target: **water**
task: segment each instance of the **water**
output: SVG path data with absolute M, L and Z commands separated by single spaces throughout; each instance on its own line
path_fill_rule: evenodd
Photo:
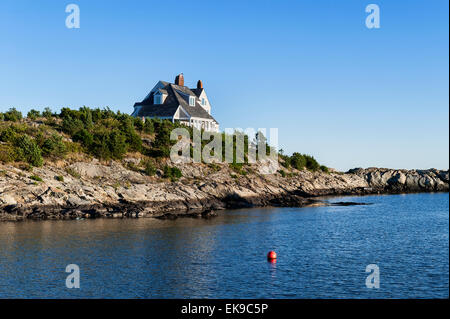
M 352 201 L 373 203 L 368 206 L 248 209 L 223 212 L 221 216 L 212 220 L 184 219 L 165 221 L 150 219 L 59 221 L 0 223 L 0 298 L 274 298 L 449 298 L 449 195 L 442 193 L 356 197 L 328 198 L 329 201 Z M 65 268 L 69 264 L 78 264 L 81 274 L 80 289 L 67 289 Z M 380 271 L 380 289 L 368 289 L 365 285 L 367 264 L 378 264 Z M 267 252 L 273 249 L 278 253 L 278 261 L 273 265 L 265 259 Z

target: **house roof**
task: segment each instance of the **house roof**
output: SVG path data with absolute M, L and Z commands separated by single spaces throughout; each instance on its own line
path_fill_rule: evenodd
M 198 97 L 200 96 L 204 89 L 202 88 L 194 88 L 196 89 L 191 89 L 192 92 Z
M 168 95 L 162 104 L 154 104 L 154 93 L 149 94 L 142 102 L 135 103 L 134 107 L 141 106 L 141 107 L 136 116 L 143 117 L 170 117 L 174 115 L 180 105 L 191 117 L 208 119 L 213 120 L 218 123 L 199 103 L 197 99 L 194 106 L 189 106 L 189 96 L 194 96 L 198 97 L 204 89 L 192 89 L 192 90 L 185 86 L 181 86 L 166 82 L 159 81 L 165 86 L 159 90 Z

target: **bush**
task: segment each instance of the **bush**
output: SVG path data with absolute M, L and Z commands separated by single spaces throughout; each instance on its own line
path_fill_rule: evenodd
M 84 123 L 80 120 L 76 118 L 72 118 L 71 116 L 67 116 L 63 118 L 62 126 L 62 130 L 66 133 L 72 136 L 80 130 L 84 128 Z
M 16 158 L 16 154 L 14 148 L 10 145 L 8 145 L 0 144 L 0 161 L 1 163 L 5 163 L 14 162 Z
M 143 131 L 148 134 L 153 134 L 155 130 L 154 129 L 153 120 L 149 119 L 147 119 L 144 124 L 144 126 Z
M 327 173 L 329 173 L 329 168 L 327 166 L 321 165 L 320 168 L 321 171 Z
M 137 131 L 142 132 L 144 128 L 144 123 L 141 118 L 133 118 L 133 123 L 134 127 Z
M 5 114 L 4 112 L 4 119 L 5 121 L 9 121 L 16 122 L 22 119 L 22 113 L 18 111 L 14 108 L 10 108 Z
M 132 171 L 139 172 L 141 171 L 137 165 L 132 162 L 128 162 L 127 164 L 126 162 L 126 167 L 130 170 Z
M 155 130 L 156 134 L 155 142 L 154 143 L 157 148 L 167 148 L 171 146 L 170 133 L 171 133 L 172 123 L 168 121 L 159 122 Z M 169 153 L 170 155 L 170 151 L 169 149 Z
M 42 166 L 43 162 L 42 154 L 40 149 L 34 140 L 27 135 L 22 135 L 15 139 L 14 146 L 16 147 L 16 151 L 20 160 L 23 160 L 30 164 L 34 166 Z
M 48 118 L 52 117 L 52 112 L 50 108 L 48 107 L 46 107 L 42 113 L 42 116 Z
M 107 142 L 110 152 L 110 156 L 111 158 L 120 159 L 127 151 L 126 137 L 120 131 L 116 130 L 110 133 L 108 137 L 108 144 Z
M 41 116 L 40 112 L 36 110 L 32 109 L 27 113 L 27 118 L 32 119 L 30 120 L 35 120 L 37 118 Z
M 42 154 L 46 157 L 61 158 L 65 156 L 66 152 L 66 147 L 62 140 L 62 137 L 57 135 L 58 134 L 54 134 L 49 138 L 45 139 L 45 140 L 41 147 L 42 151 Z
M 31 177 L 30 175 L 30 179 L 40 182 L 43 182 L 42 178 L 36 175 L 32 175 Z
M 67 173 L 73 177 L 78 178 L 82 177 L 81 176 L 80 174 L 70 167 L 67 167 L 65 170 Z
M 93 142 L 94 137 L 93 136 L 89 131 L 83 128 L 73 135 L 72 138 L 74 142 L 79 142 L 84 146 L 88 148 L 90 147 Z
M 55 178 L 57 181 L 64 182 L 64 177 L 62 176 L 55 176 Z
M 306 161 L 306 168 L 312 171 L 316 171 L 319 170 L 320 166 L 320 164 L 316 161 L 314 157 L 309 155 L 303 155 Z
M 280 170 L 278 171 L 282 177 L 286 177 L 286 172 L 284 170 Z
M 150 160 L 148 160 L 143 163 L 144 169 L 145 174 L 149 176 L 154 176 L 156 173 L 156 168 Z
M 164 167 L 164 177 L 166 178 L 170 178 L 171 181 L 175 181 L 182 177 L 182 172 L 176 167 L 171 167 L 167 165 L 165 166 Z
M 109 131 L 103 127 L 93 133 L 93 141 L 91 145 L 88 145 L 88 151 L 93 155 L 99 158 L 106 159 L 121 159 L 127 151 L 126 137 L 119 130 L 115 129 Z
M 13 142 L 16 140 L 17 136 L 16 130 L 15 130 L 13 126 L 10 126 L 0 132 L 0 141 L 5 142 Z
M 305 157 L 299 153 L 294 152 L 290 159 L 290 163 L 292 166 L 293 167 L 298 170 L 302 170 L 306 165 L 307 162 L 306 161 Z
M 289 168 L 291 165 L 291 158 L 288 156 L 284 155 L 280 155 L 280 157 L 283 161 L 281 162 L 282 166 L 286 167 L 284 168 Z

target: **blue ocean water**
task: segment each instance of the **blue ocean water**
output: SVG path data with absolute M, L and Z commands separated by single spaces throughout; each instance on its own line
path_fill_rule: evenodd
M 0 298 L 449 298 L 449 193 L 326 198 L 329 202 L 348 201 L 372 203 L 366 206 L 337 206 L 298 208 L 272 208 L 223 211 L 219 217 L 210 220 L 196 219 L 179 219 L 174 221 L 150 219 L 55 221 L 0 223 Z M 68 275 L 65 271 L 67 264 L 77 264 L 80 270 L 80 288 L 67 289 L 65 282 Z M 380 288 L 366 288 L 366 267 L 374 263 L 379 267 Z M 270 263 L 265 259 L 268 250 L 275 250 L 278 255 L 277 263 Z

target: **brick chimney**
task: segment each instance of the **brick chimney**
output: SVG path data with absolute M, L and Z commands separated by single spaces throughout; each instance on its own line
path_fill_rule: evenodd
M 197 89 L 202 89 L 203 88 L 203 84 L 201 80 L 198 80 L 197 85 Z
M 175 80 L 175 84 L 180 86 L 184 86 L 184 78 L 183 73 L 180 73 L 180 74 L 176 76 Z

